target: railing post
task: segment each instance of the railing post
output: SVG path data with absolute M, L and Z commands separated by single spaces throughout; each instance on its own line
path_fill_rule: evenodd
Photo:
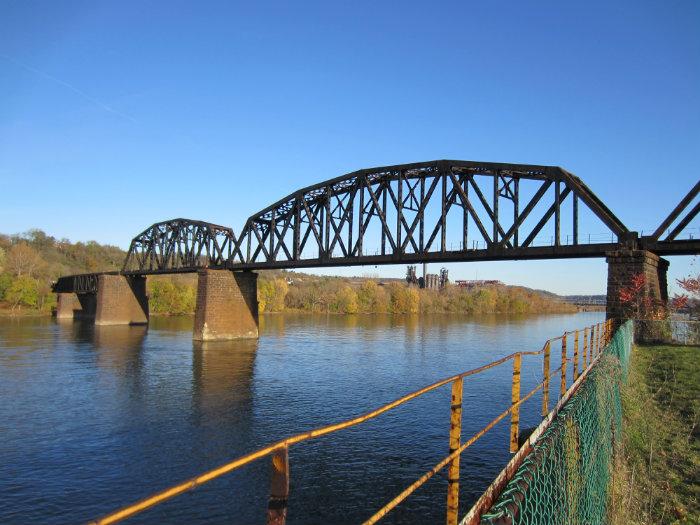
M 575 334 L 574 345 L 574 352 L 573 379 L 574 381 L 578 379 L 579 375 L 579 330 L 576 330 Z
M 452 383 L 450 427 L 449 448 L 450 455 L 459 448 L 461 443 L 462 404 L 463 394 L 463 378 L 460 377 Z M 446 521 L 447 525 L 456 525 L 458 521 L 459 499 L 460 457 L 458 454 L 449 464 L 448 471 L 448 481 L 447 514 Z
M 602 333 L 601 350 L 604 349 L 604 348 L 607 343 L 607 322 L 603 322 L 602 325 Z
M 288 494 L 289 496 L 289 469 L 288 448 L 286 446 L 275 451 L 272 455 L 272 471 L 267 516 L 267 525 L 284 525 L 286 521 Z
M 583 350 L 583 366 L 584 370 L 587 368 L 588 364 L 588 328 L 584 328 Z
M 596 356 L 595 353 L 595 326 L 594 324 L 591 328 L 590 345 L 590 360 L 592 363 Z
M 560 393 L 560 397 L 563 397 L 566 391 L 566 381 L 567 359 L 567 336 L 566 331 L 562 337 L 561 358 L 561 376 Z
M 512 396 L 511 424 L 510 441 L 510 452 L 512 453 L 517 452 L 518 448 L 519 426 L 519 414 L 520 388 L 521 362 L 521 354 L 517 353 L 513 360 Z
M 542 407 L 542 417 L 546 417 L 549 411 L 548 409 L 549 393 L 550 367 L 550 341 L 546 341 L 544 349 L 543 368 L 543 384 Z

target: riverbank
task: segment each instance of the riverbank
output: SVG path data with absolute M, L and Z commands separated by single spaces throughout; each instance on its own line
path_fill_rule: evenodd
M 613 511 L 612 521 L 614 525 L 632 524 L 647 525 L 662 523 L 667 524 L 700 524 L 700 407 L 700 347 L 658 346 L 636 346 L 633 351 L 627 384 L 622 389 L 623 411 L 623 437 L 616 464 L 611 507 Z

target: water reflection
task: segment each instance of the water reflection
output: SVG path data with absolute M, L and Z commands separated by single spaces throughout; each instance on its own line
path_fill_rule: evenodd
M 143 325 L 129 326 L 101 326 L 93 325 L 93 342 L 98 366 L 103 369 L 108 369 L 125 378 L 130 374 L 140 374 L 143 367 L 142 353 L 143 345 L 147 332 L 147 326 Z
M 150 326 L 95 326 L 87 321 L 57 322 L 46 319 L 0 320 L 0 495 L 0 523 L 81 523 L 239 456 L 272 441 L 362 413 L 434 381 L 521 349 L 538 349 L 546 338 L 599 321 L 601 313 L 551 316 L 411 316 L 365 315 L 350 316 L 291 314 L 261 316 L 261 339 L 209 343 L 192 342 L 192 318 L 152 318 Z M 366 425 L 292 448 L 292 480 L 289 523 L 355 523 L 362 520 L 445 456 L 449 423 L 449 393 L 449 389 L 421 398 Z M 135 523 L 262 523 L 265 517 L 269 464 L 265 459 L 131 521 Z M 510 367 L 494 369 L 465 383 L 464 436 L 473 434 L 510 402 Z M 475 499 L 509 457 L 507 421 L 463 457 L 462 506 Z M 445 480 L 438 476 L 387 518 L 387 523 L 424 523 L 444 520 Z M 541 372 L 541 361 L 523 360 L 523 389 L 527 388 Z M 539 421 L 539 398 L 520 412 L 523 426 Z
M 258 346 L 258 340 L 238 340 L 234 341 L 208 342 L 193 341 L 192 378 L 192 391 L 193 403 L 198 406 L 197 415 L 204 418 L 220 416 L 226 410 L 237 419 L 240 414 L 251 413 L 252 383 L 256 353 Z

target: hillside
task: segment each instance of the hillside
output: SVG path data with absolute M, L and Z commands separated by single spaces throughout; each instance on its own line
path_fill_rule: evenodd
M 258 296 L 261 312 L 281 312 L 287 310 L 343 314 L 366 313 L 543 313 L 576 311 L 575 307 L 565 303 L 556 295 L 517 286 L 489 285 L 467 289 L 451 285 L 441 291 L 420 289 L 408 286 L 403 279 L 368 277 L 329 277 L 277 270 L 260 272 Z M 0 235 L 0 310 L 12 313 L 26 312 L 49 313 L 55 305 L 55 298 L 51 291 L 51 283 L 61 275 L 120 269 L 126 253 L 118 247 L 103 245 L 93 241 L 72 243 L 65 239 L 58 240 L 39 230 L 32 230 L 22 235 Z M 196 296 L 196 275 L 185 275 L 148 277 L 148 287 L 151 312 L 155 314 L 187 315 L 194 311 Z

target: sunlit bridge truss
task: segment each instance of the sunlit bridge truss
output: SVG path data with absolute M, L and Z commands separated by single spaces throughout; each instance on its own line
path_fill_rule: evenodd
M 204 222 L 179 218 L 154 224 L 132 240 L 124 265 L 124 271 L 137 271 L 137 273 L 158 273 L 191 272 L 199 268 L 216 267 L 223 267 L 231 260 L 236 244 L 236 237 L 230 228 Z
M 580 179 L 560 167 L 464 161 L 441 160 L 361 170 L 299 190 L 248 218 L 238 237 L 229 228 L 182 219 L 155 224 L 133 240 L 124 267 L 125 273 L 146 273 L 194 271 L 198 268 L 256 269 L 482 260 L 531 259 L 604 256 L 605 252 L 636 241 L 636 237 Z M 594 228 L 595 236 L 579 232 L 580 213 L 589 228 Z

